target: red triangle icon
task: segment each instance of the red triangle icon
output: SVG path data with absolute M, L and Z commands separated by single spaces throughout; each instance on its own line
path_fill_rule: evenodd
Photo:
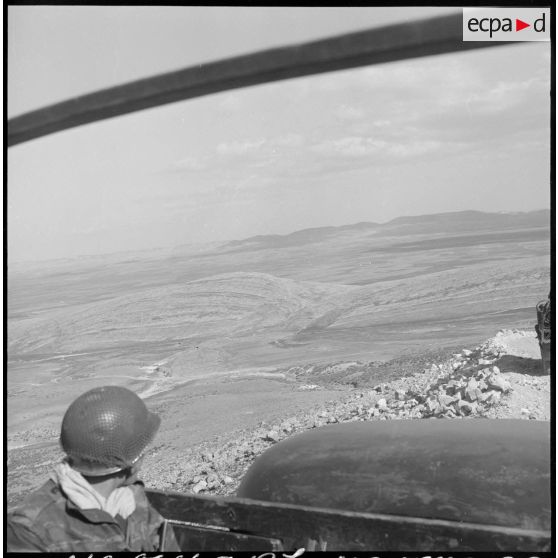
M 521 20 L 516 18 L 516 32 L 524 29 L 531 26 L 527 23 Z

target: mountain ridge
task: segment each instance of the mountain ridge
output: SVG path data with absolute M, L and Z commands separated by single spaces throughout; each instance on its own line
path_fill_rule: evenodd
M 234 240 L 224 244 L 224 248 L 242 249 L 263 247 L 267 248 L 291 246 L 321 241 L 330 236 L 345 232 L 366 231 L 376 233 L 388 232 L 392 234 L 394 228 L 405 226 L 405 234 L 434 232 L 438 226 L 441 233 L 446 233 L 451 231 L 462 232 L 469 227 L 481 228 L 485 230 L 492 227 L 499 228 L 517 227 L 523 225 L 529 228 L 549 227 L 550 223 L 550 210 L 546 209 L 523 212 L 484 212 L 476 210 L 468 210 L 420 215 L 400 216 L 384 223 L 368 222 L 363 221 L 352 224 L 306 228 L 285 234 L 258 235 L 238 240 Z
M 497 221 L 500 226 L 512 227 L 524 223 L 531 227 L 549 227 L 551 216 L 549 208 L 524 212 L 486 212 L 475 210 L 468 210 L 420 215 L 400 216 L 383 223 L 364 221 L 349 224 L 305 228 L 283 234 L 261 234 L 238 239 L 206 242 L 202 243 L 188 243 L 154 249 L 138 250 L 133 249 L 100 254 L 83 254 L 72 257 L 35 261 L 9 261 L 8 274 L 32 272 L 52 268 L 60 269 L 64 272 L 76 265 L 92 268 L 101 265 L 117 265 L 135 261 L 159 261 L 170 257 L 193 256 L 209 254 L 216 250 L 224 249 L 232 252 L 238 249 L 265 247 L 269 248 L 302 245 L 321 241 L 338 233 L 363 232 L 392 234 L 396 227 L 405 227 L 405 235 L 415 232 L 412 227 L 418 227 L 417 233 L 424 232 L 430 233 L 442 224 L 449 225 L 460 232 L 468 226 L 481 225 L 485 228 Z M 438 231 L 442 233 L 448 232 L 448 228 Z

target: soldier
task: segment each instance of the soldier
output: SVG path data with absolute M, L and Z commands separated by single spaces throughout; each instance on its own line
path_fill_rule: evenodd
M 6 534 L 8 551 L 19 552 L 39 551 L 45 552 L 141 551 L 179 550 L 171 528 L 147 500 L 143 484 L 137 478 L 145 450 L 159 428 L 160 418 L 149 411 L 142 400 L 133 392 L 123 387 L 107 386 L 90 390 L 76 399 L 67 410 L 62 421 L 60 441 L 67 458 L 56 466 L 50 479 L 40 488 L 29 496 L 20 507 L 8 516 Z
M 537 304 L 537 323 L 535 327 L 539 344 L 543 366 L 543 371 L 546 375 L 551 373 L 551 361 L 552 319 L 552 310 L 551 306 L 552 294 L 552 290 L 551 290 L 546 301 L 542 301 Z

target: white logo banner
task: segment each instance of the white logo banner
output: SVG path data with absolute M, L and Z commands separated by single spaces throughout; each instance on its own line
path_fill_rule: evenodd
M 550 33 L 551 19 L 550 8 L 463 8 L 463 41 L 550 41 Z

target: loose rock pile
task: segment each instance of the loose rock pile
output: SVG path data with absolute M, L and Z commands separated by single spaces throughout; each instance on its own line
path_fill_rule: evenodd
M 483 416 L 487 408 L 500 402 L 501 396 L 511 391 L 511 384 L 502 376 L 498 367 L 492 364 L 498 355 L 490 355 L 494 358 L 488 358 L 479 350 L 474 352 L 466 350 L 450 361 L 451 373 L 438 379 L 428 390 L 425 394 L 420 393 L 400 394 L 400 401 L 395 403 L 396 407 L 403 410 L 402 415 L 408 409 L 410 417 L 415 418 L 444 417 L 451 418 L 469 416 Z

